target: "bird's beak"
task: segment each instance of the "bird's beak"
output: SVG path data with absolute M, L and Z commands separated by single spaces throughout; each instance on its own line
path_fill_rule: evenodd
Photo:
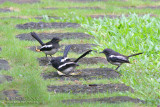
M 103 50 L 102 52 L 98 52 L 100 53 L 104 53 Z

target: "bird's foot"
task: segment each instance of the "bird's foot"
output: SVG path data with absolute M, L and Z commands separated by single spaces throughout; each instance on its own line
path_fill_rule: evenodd
M 58 75 L 62 76 L 66 75 L 65 74 L 59 71 L 57 71 Z
M 39 52 L 40 52 L 40 51 L 37 47 L 36 45 L 36 51 Z

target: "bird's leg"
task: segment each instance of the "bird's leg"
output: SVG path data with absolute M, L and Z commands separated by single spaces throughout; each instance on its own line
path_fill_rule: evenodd
M 63 76 L 61 75 L 65 75 L 65 74 L 59 71 L 57 71 L 58 75 Z
M 114 70 L 119 70 L 117 69 L 121 66 L 119 64 L 119 66 Z
M 37 47 L 36 45 L 36 51 L 39 52 L 40 52 L 40 51 Z

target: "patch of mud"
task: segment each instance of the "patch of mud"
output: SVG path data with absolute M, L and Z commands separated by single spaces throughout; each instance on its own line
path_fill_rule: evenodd
M 79 63 L 82 64 L 93 64 L 102 63 L 107 64 L 108 63 L 106 59 L 101 57 L 91 57 L 87 58 L 89 57 L 85 57 L 81 59 L 77 62 Z M 50 57 L 46 58 L 47 57 L 40 57 L 42 58 L 37 58 L 39 62 L 39 65 L 42 66 L 48 66 L 48 64 L 51 59 Z M 77 58 L 69 58 L 73 61 Z M 54 57 L 53 56 L 53 58 L 54 58 Z
M 20 4 L 29 3 L 36 3 L 41 1 L 39 0 L 0 0 L 0 4 L 4 3 L 5 2 L 11 2 Z
M 67 85 L 57 86 L 51 85 L 53 86 L 48 86 L 48 91 L 50 92 L 54 91 L 52 92 L 59 93 L 74 93 L 72 94 L 81 93 L 88 93 L 86 94 L 95 93 L 104 93 L 108 92 L 110 93 L 117 92 L 121 91 L 120 92 L 130 91 L 133 92 L 133 89 L 131 87 L 127 86 L 124 84 L 91 84 L 89 85 Z
M 2 59 L 0 59 L 0 70 L 9 70 L 10 68 L 10 67 L 7 61 Z
M 7 100 L 5 101 L 11 100 L 15 101 L 16 100 L 23 100 L 24 98 L 19 95 L 18 96 L 18 91 L 16 90 L 3 90 L 5 91 L 1 91 L 0 94 L 0 100 Z
M 0 8 L 0 12 L 12 12 L 10 9 L 4 8 Z
M 71 81 L 84 79 L 85 80 L 101 79 L 108 78 L 108 79 L 113 78 L 119 78 L 121 74 L 120 74 L 112 69 L 108 68 L 85 68 L 87 69 L 75 70 L 74 74 L 75 72 L 76 74 L 80 72 L 81 72 L 81 74 L 72 76 L 61 76 L 57 74 L 59 73 L 55 72 L 43 73 L 40 75 L 45 79 L 49 79 L 64 80 L 71 80 Z
M 49 8 L 43 8 L 46 9 L 52 10 L 61 9 L 82 9 L 95 10 L 99 10 L 103 8 L 97 7 L 73 7 L 63 8 L 59 8 L 51 7 Z
M 137 98 L 134 98 L 126 96 L 116 96 L 114 97 L 110 97 L 98 98 L 84 99 L 74 99 L 64 100 L 61 102 L 65 103 L 69 103 L 67 104 L 74 103 L 83 103 L 87 102 L 92 103 L 98 103 L 96 102 L 103 103 L 121 103 L 126 102 L 141 103 L 146 103 L 146 102 Z
M 35 23 L 37 22 L 28 22 L 30 23 L 20 24 L 16 25 L 16 28 L 21 29 L 37 29 L 52 28 L 64 28 L 68 27 L 71 28 L 69 27 L 76 28 L 80 27 L 80 25 L 76 23 L 64 22 L 66 23 L 60 22 L 55 22 L 51 23 L 39 22 Z
M 8 81 L 8 82 L 13 80 L 14 79 L 10 76 L 4 75 L 0 75 L 0 84 L 4 83 L 4 82 Z
M 40 39 L 43 40 L 50 40 L 54 37 L 58 37 L 62 39 L 89 39 L 94 38 L 94 37 L 88 34 L 82 33 L 71 33 L 67 32 L 69 33 L 37 33 Z M 21 40 L 22 40 L 37 41 L 29 34 L 31 33 L 23 33 L 25 34 L 20 34 L 15 37 L 18 38 Z
M 154 6 L 156 5 L 152 6 L 136 6 L 124 7 L 122 8 L 131 9 L 160 9 L 160 6 Z

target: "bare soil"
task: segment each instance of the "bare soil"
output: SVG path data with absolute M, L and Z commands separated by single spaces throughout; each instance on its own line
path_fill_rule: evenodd
M 5 2 L 11 2 L 20 4 L 29 3 L 36 3 L 41 1 L 39 0 L 0 0 L 0 4 L 4 3 Z
M 78 75 L 68 76 L 61 76 L 57 74 L 59 73 L 55 72 L 45 72 L 40 75 L 45 79 L 49 79 L 64 80 L 72 80 L 70 81 L 78 80 L 82 80 L 82 79 L 86 80 L 101 79 L 108 78 L 106 79 L 114 78 L 118 78 L 122 75 L 117 72 L 109 68 L 85 68 L 87 69 L 75 70 L 75 73 L 77 73 L 81 72 L 82 73 Z
M 89 39 L 94 38 L 94 37 L 88 34 L 82 33 L 71 33 L 67 32 L 69 33 L 37 33 L 41 40 L 50 40 L 54 37 L 58 37 L 62 39 Z M 19 40 L 24 40 L 35 41 L 35 39 L 29 34 L 31 33 L 23 33 L 25 34 L 20 34 L 15 37 L 21 39 Z
M 134 9 L 160 9 L 160 6 L 159 6 L 153 5 L 155 6 L 139 6 L 135 7 L 137 6 L 124 7 L 123 8 L 129 9 L 133 8 Z
M 0 59 L 0 70 L 9 70 L 10 68 L 10 67 L 7 61 L 2 59 Z
M 7 100 L 5 101 L 11 100 L 15 101 L 16 100 L 24 100 L 22 99 L 24 98 L 19 95 L 17 90 L 3 90 L 5 91 L 1 91 L 0 94 L 0 100 Z
M 20 24 L 16 25 L 16 28 L 21 29 L 37 29 L 52 28 L 64 28 L 68 27 L 71 28 L 69 27 L 76 28 L 80 27 L 80 25 L 76 23 L 64 22 L 66 23 L 58 22 L 49 23 L 41 22 L 37 22 L 39 23 L 33 22 L 28 22 L 30 23 Z
M 134 98 L 126 96 L 117 96 L 113 97 L 109 97 L 99 98 L 83 99 L 74 99 L 64 100 L 61 102 L 70 104 L 73 103 L 86 103 L 84 102 L 95 103 L 97 102 L 102 103 L 119 103 L 126 102 L 141 103 L 146 103 L 146 102 L 137 98 Z
M 48 86 L 48 90 L 49 92 L 62 93 L 69 93 L 74 94 L 81 93 L 85 93 L 89 94 L 94 93 L 104 93 L 108 92 L 111 93 L 119 91 L 122 92 L 129 91 L 133 92 L 133 89 L 131 87 L 127 86 L 124 84 L 91 84 L 89 85 L 70 85 L 54 86 L 55 85 Z
M 8 81 L 8 82 L 13 80 L 13 77 L 5 75 L 0 75 L 0 84 L 4 83 L 4 82 Z
M 50 8 L 43 8 L 46 9 L 52 10 L 61 9 L 86 9 L 91 10 L 89 9 L 94 10 L 99 10 L 103 8 L 97 7 L 74 7 L 62 8 L 48 7 Z
M 93 64 L 102 63 L 107 64 L 108 63 L 106 59 L 101 57 L 91 57 L 87 58 L 89 57 L 85 57 L 81 59 L 78 61 L 78 63 L 83 64 Z M 42 66 L 48 66 L 48 64 L 51 59 L 52 58 L 40 57 L 42 58 L 37 58 L 39 62 L 39 65 Z M 69 58 L 73 61 L 77 58 Z M 53 56 L 53 58 L 54 58 L 54 57 Z
M 0 12 L 12 12 L 10 9 L 6 8 L 0 8 Z

